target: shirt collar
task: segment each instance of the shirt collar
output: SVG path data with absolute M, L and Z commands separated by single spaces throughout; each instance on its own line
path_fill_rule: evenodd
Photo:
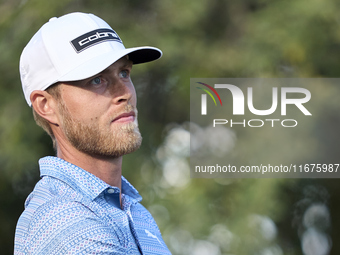
M 93 200 L 100 194 L 105 190 L 113 187 L 103 181 L 94 175 L 85 170 L 62 159 L 57 157 L 47 156 L 39 160 L 40 170 L 40 177 L 47 176 L 56 178 L 66 183 L 73 188 L 91 200 Z M 129 196 L 139 202 L 143 199 L 142 198 L 134 187 L 122 176 L 122 193 Z

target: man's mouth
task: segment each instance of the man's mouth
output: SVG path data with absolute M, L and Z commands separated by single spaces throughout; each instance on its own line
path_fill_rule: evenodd
M 135 119 L 135 112 L 133 111 L 127 113 L 123 113 L 116 117 L 112 122 L 119 123 L 124 123 L 133 122 Z

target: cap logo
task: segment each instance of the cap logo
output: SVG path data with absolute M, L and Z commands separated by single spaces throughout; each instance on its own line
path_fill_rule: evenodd
M 96 44 L 106 41 L 111 41 L 109 40 L 116 41 L 122 43 L 122 42 L 118 35 L 114 30 L 110 29 L 97 29 L 80 36 L 71 41 L 71 43 L 73 46 L 76 52 L 78 53 Z

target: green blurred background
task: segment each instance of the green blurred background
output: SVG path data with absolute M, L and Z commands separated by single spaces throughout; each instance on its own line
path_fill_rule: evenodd
M 188 163 L 189 157 L 189 92 L 190 78 L 236 77 L 340 77 L 340 2 L 335 0 L 154 0 L 127 0 L 123 1 L 105 0 L 0 0 L 0 207 L 0 244 L 1 254 L 12 254 L 16 221 L 23 210 L 24 201 L 40 177 L 37 162 L 40 157 L 54 154 L 50 139 L 34 122 L 30 108 L 26 105 L 21 88 L 18 67 L 19 58 L 22 50 L 32 36 L 49 18 L 76 11 L 93 13 L 106 20 L 121 37 L 126 47 L 149 45 L 162 48 L 164 56 L 156 62 L 134 67 L 132 76 L 138 95 L 140 129 L 143 135 L 143 144 L 140 150 L 125 157 L 123 173 L 140 192 L 143 197 L 143 203 L 155 217 L 165 240 L 173 254 L 213 255 L 226 254 L 252 254 L 259 255 L 304 254 L 309 255 L 340 254 L 340 205 L 339 201 L 340 181 L 336 179 L 190 179 Z M 330 162 L 338 163 L 340 138 L 338 132 L 340 124 L 339 103 L 327 102 L 327 110 L 320 121 L 315 119 L 313 132 L 306 135 L 318 141 L 310 149 L 312 153 L 316 151 Z M 252 151 L 259 141 L 245 131 L 235 136 L 235 145 L 248 143 Z M 296 146 L 279 153 L 303 155 L 309 154 Z M 256 155 L 265 158 L 268 153 L 275 155 L 268 147 L 262 146 Z M 288 140 L 281 140 L 281 144 L 288 144 Z

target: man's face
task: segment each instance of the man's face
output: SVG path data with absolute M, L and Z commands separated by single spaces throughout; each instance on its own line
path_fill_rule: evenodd
M 60 92 L 61 98 L 58 107 L 61 118 L 61 128 L 65 136 L 76 149 L 92 156 L 110 158 L 118 157 L 132 152 L 139 148 L 142 139 L 138 127 L 137 120 L 136 97 L 135 90 L 130 78 L 132 63 L 127 57 L 123 57 L 99 74 L 91 78 L 80 81 L 60 84 Z

